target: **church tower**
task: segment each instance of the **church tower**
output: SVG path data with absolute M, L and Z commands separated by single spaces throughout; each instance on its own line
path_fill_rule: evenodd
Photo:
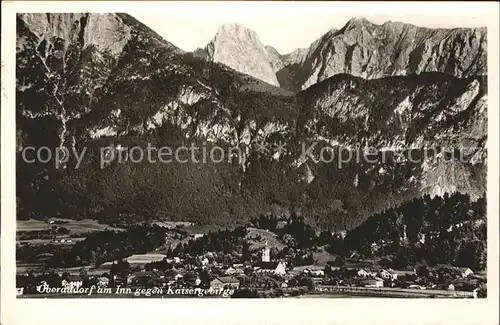
M 270 262 L 270 249 L 267 245 L 267 241 L 265 244 L 265 246 L 262 251 L 262 262 Z

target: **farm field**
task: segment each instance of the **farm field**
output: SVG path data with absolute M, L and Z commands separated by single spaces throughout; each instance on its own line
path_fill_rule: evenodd
M 42 273 L 47 270 L 44 263 L 19 263 L 16 267 L 16 273 L 19 274 L 25 273 L 29 271 L 33 271 L 36 273 Z M 82 270 L 84 270 L 90 273 L 92 271 L 92 267 L 90 266 L 86 266 L 82 267 L 59 268 L 50 269 L 56 271 L 54 272 L 62 273 L 67 272 L 70 274 L 75 275 L 79 274 Z
M 149 263 L 158 261 L 162 261 L 166 256 L 167 255 L 151 253 L 146 253 L 148 254 L 135 254 L 125 258 L 126 261 L 132 265 L 141 265 Z
M 53 244 L 53 241 L 50 239 L 30 239 L 28 240 L 22 240 L 18 241 L 23 244 L 38 245 L 49 244 Z M 63 243 L 57 243 L 60 245 L 72 245 L 76 242 L 81 241 L 85 239 L 85 237 L 73 237 L 69 238 L 66 238 L 70 240 L 69 242 L 67 241 Z
M 193 224 L 189 222 L 175 221 L 153 221 L 152 224 L 157 224 L 158 226 L 165 227 L 170 229 L 178 227 L 189 227 L 193 226 Z
M 50 220 L 55 222 L 59 221 L 64 223 L 57 224 L 55 223 L 52 224 L 41 220 L 29 219 L 31 220 L 17 220 L 17 231 L 33 231 L 48 230 L 52 228 L 52 226 L 58 226 L 66 228 L 70 230 L 71 234 L 85 233 L 93 231 L 101 231 L 106 229 L 110 230 L 121 231 L 122 229 L 109 226 L 109 225 L 99 223 L 95 220 L 90 219 L 76 220 L 57 218 L 51 218 Z

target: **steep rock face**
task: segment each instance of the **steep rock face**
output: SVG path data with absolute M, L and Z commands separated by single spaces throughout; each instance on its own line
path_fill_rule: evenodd
M 288 54 L 283 55 L 282 58 L 283 61 L 285 66 L 291 64 L 302 64 L 305 59 L 306 59 L 308 51 L 309 51 L 308 48 L 299 48 Z
M 268 60 L 272 67 L 274 71 L 278 71 L 284 67 L 284 63 L 280 54 L 276 49 L 271 46 L 268 45 L 264 47 L 268 55 Z
M 64 48 L 68 48 L 72 44 L 76 43 L 85 46 L 91 44 L 95 46 L 98 50 L 104 51 L 108 50 L 115 55 L 119 54 L 131 36 L 131 27 L 123 23 L 117 16 L 88 14 L 84 13 L 77 13 L 73 14 L 49 14 L 45 15 L 35 14 L 20 14 L 19 18 L 27 24 L 36 36 L 49 42 L 53 39 L 58 39 L 64 42 Z
M 384 192 L 384 183 L 393 184 L 393 188 L 388 194 L 393 202 L 409 193 L 440 195 L 456 192 L 466 193 L 477 200 L 486 190 L 486 155 L 487 125 L 486 104 L 487 80 L 486 76 L 461 79 L 437 73 L 425 73 L 421 75 L 390 77 L 374 80 L 367 80 L 343 74 L 337 75 L 311 87 L 298 95 L 305 98 L 307 107 L 315 107 L 305 124 L 305 129 L 319 144 L 315 148 L 313 157 L 321 157 L 320 149 L 326 145 L 333 148 L 337 156 L 351 151 L 353 158 L 358 151 L 361 157 L 369 153 L 368 149 L 375 150 L 376 164 L 361 164 L 361 169 L 356 169 L 356 157 L 345 164 L 344 168 L 357 170 L 351 174 L 346 171 L 344 184 L 354 184 L 356 189 L 360 187 L 379 187 Z M 319 167 L 315 172 L 320 174 L 323 167 Z M 308 159 L 301 163 L 312 161 Z
M 368 80 L 344 74 L 337 75 L 311 87 L 298 94 L 305 98 L 307 104 L 318 108 L 310 124 L 316 134 L 328 138 L 339 136 L 334 139 L 345 144 L 388 148 L 421 147 L 429 144 L 452 147 L 480 145 L 487 135 L 486 113 L 487 77 L 454 78 L 440 73 L 427 73 L 422 75 L 401 76 L 372 80 Z
M 308 48 L 296 49 L 291 53 L 282 55 L 270 46 L 263 46 L 254 32 L 238 24 L 229 24 L 221 27 L 214 38 L 203 51 L 199 49 L 194 53 L 201 57 L 225 64 L 234 69 L 274 85 L 296 92 L 337 74 L 346 73 L 368 79 L 373 79 L 388 76 L 415 74 L 426 72 L 441 72 L 460 77 L 487 74 L 486 51 L 487 45 L 486 28 L 431 29 L 398 22 L 387 22 L 379 26 L 361 18 L 353 18 L 340 30 L 332 29 L 311 44 Z
M 238 71 L 254 77 L 273 85 L 279 85 L 275 73 L 280 66 L 279 61 L 279 57 L 275 51 L 268 52 L 265 47 L 261 42 L 255 32 L 239 24 L 226 24 L 220 27 L 212 41 L 207 45 L 206 49 L 209 59 L 213 61 L 222 63 Z
M 338 73 L 347 73 L 369 79 L 380 78 L 385 76 L 402 75 L 437 71 L 460 77 L 485 74 L 487 70 L 487 58 L 486 51 L 487 45 L 486 28 L 431 29 L 398 22 L 387 22 L 381 25 L 376 25 L 364 19 L 352 19 L 340 30 L 332 30 L 311 44 L 305 56 L 302 51 L 288 58 L 287 62 L 289 66 L 283 69 L 299 70 L 298 74 L 284 73 L 278 73 L 279 84 L 292 84 L 303 89 Z M 292 77 L 293 81 L 285 80 Z
M 32 137 L 31 141 L 51 144 L 74 146 L 77 130 L 76 125 L 89 114 L 102 95 L 109 78 L 115 74 L 115 70 L 118 65 L 125 67 L 121 62 L 134 47 L 161 49 L 171 53 L 180 53 L 179 49 L 166 41 L 130 16 L 123 14 L 20 14 L 17 18 L 17 82 L 18 112 L 20 119 L 19 125 L 35 123 L 38 118 L 57 124 L 55 128 L 49 129 Z

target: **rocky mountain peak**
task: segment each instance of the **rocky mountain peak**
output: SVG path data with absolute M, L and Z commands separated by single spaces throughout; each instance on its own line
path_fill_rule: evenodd
M 375 25 L 363 17 L 353 17 L 346 23 L 345 27 L 350 28 L 359 28 Z
M 331 30 L 320 38 L 312 43 L 300 60 L 296 61 L 287 60 L 286 73 L 278 72 L 278 79 L 281 84 L 294 86 L 290 90 L 298 90 L 303 89 L 337 74 L 346 73 L 368 79 L 375 79 L 394 75 L 419 74 L 426 72 L 441 72 L 460 77 L 466 77 L 486 74 L 487 67 L 486 62 L 487 33 L 485 28 L 471 28 L 435 29 L 417 26 L 400 22 L 387 22 L 381 25 L 374 24 L 363 18 L 354 18 L 349 20 L 343 28 L 337 31 Z M 291 77 L 293 80 L 284 80 Z
M 196 51 L 197 56 L 225 64 L 238 71 L 249 75 L 271 84 L 293 91 L 300 91 L 337 74 L 345 73 L 368 79 L 374 79 L 397 75 L 418 74 L 425 72 L 441 72 L 460 77 L 466 77 L 486 74 L 486 52 L 487 40 L 485 28 L 473 28 L 433 29 L 395 21 L 388 21 L 383 24 L 375 24 L 362 17 L 353 17 L 340 30 L 332 29 L 316 40 L 307 48 L 295 50 L 291 53 L 281 55 L 271 45 L 263 46 L 256 32 L 238 23 L 233 23 L 222 25 L 205 51 Z
M 297 63 L 301 63 L 305 59 L 308 52 L 308 48 L 296 48 L 290 53 L 282 56 L 285 63 L 285 65 Z
M 220 26 L 217 31 L 215 37 L 235 37 L 239 38 L 246 37 L 251 39 L 255 41 L 260 41 L 258 36 L 256 32 L 249 28 L 241 24 L 237 23 L 227 23 Z
M 279 57 L 273 52 L 271 54 L 261 42 L 256 32 L 238 23 L 229 23 L 221 26 L 212 40 L 206 47 L 207 57 L 209 60 L 222 63 L 236 70 L 254 77 L 273 85 L 279 85 L 276 75 L 276 71 L 282 68 Z

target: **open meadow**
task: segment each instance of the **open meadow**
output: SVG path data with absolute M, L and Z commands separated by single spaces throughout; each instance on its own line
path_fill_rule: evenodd
M 33 219 L 25 220 L 17 220 L 16 227 L 17 225 L 17 232 L 24 231 L 26 232 L 31 231 L 37 231 L 50 230 L 54 226 L 63 227 L 69 229 L 71 234 L 75 234 L 84 233 L 95 231 L 101 231 L 106 229 L 110 230 L 121 231 L 122 229 L 113 227 L 108 225 L 99 223 L 95 220 L 89 219 L 75 220 L 59 218 L 52 218 L 47 221 Z

